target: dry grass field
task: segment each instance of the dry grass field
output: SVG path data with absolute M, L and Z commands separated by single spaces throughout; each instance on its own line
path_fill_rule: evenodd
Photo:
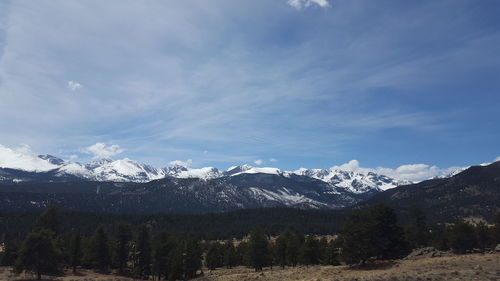
M 321 280 L 354 281 L 405 281 L 460 280 L 500 281 L 500 253 L 495 254 L 477 254 L 417 259 L 413 260 L 402 260 L 380 263 L 364 268 L 354 268 L 346 266 L 317 266 L 280 269 L 276 268 L 267 268 L 262 272 L 255 273 L 252 269 L 241 267 L 230 269 L 219 269 L 211 272 L 206 270 L 204 275 L 194 280 L 201 281 L 243 281 L 266 280 L 276 281 L 287 280 L 300 280 L 317 281 Z M 133 280 L 133 279 L 112 275 L 104 275 L 84 270 L 77 276 L 71 275 L 53 278 L 52 280 L 68 281 L 72 280 L 85 281 L 95 280 L 104 281 Z M 0 280 L 11 281 L 27 280 L 32 277 L 28 275 L 15 275 L 10 272 L 10 268 L 2 267 L 0 271 Z

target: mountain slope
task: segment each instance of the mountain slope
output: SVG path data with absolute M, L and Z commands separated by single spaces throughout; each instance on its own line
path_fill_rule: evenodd
M 55 204 L 65 209 L 73 210 L 120 213 L 189 213 L 220 212 L 238 209 L 273 207 L 285 207 L 327 209 L 344 207 L 357 202 L 361 199 L 358 195 L 342 190 L 332 190 L 331 186 L 324 182 L 299 175 L 297 180 L 279 175 L 257 174 L 243 174 L 236 176 L 210 180 L 206 180 L 194 178 L 190 179 L 167 178 L 144 183 L 79 182 L 48 183 L 13 185 L 0 186 L 0 211 L 38 210 L 50 204 Z
M 448 221 L 462 217 L 480 217 L 488 219 L 500 212 L 500 161 L 486 166 L 474 166 L 449 178 L 439 179 L 434 179 L 415 184 L 398 187 L 376 195 L 366 201 L 361 203 L 360 206 L 372 205 L 382 203 L 389 205 L 403 211 L 413 206 L 420 206 L 427 214 L 430 219 L 438 221 Z

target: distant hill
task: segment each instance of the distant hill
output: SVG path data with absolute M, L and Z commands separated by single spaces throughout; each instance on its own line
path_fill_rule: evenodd
M 496 214 L 500 212 L 500 161 L 484 166 L 473 166 L 449 178 L 437 179 L 429 180 L 415 184 L 397 187 L 375 195 L 369 199 L 359 204 L 358 208 L 382 203 L 398 209 L 403 215 L 413 206 L 418 206 L 424 210 L 432 221 L 448 222 L 458 218 L 471 217 L 481 217 L 489 220 Z

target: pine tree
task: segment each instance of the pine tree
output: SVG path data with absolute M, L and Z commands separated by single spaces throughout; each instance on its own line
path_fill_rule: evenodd
M 183 247 L 182 243 L 177 243 L 176 247 L 174 249 L 170 254 L 171 264 L 170 270 L 168 278 L 170 280 L 180 280 L 184 278 L 184 254 Z
M 492 237 L 494 244 L 500 244 L 500 213 L 498 213 L 495 217 L 494 222 L 495 226 L 493 227 L 492 234 L 493 237 Z
M 10 238 L 10 236 L 6 233 L 3 240 L 4 242 L 4 250 L 0 255 L 0 265 L 5 266 L 12 266 L 15 264 L 17 257 L 18 253 L 19 243 Z
M 288 246 L 287 248 L 290 238 L 291 240 L 291 235 L 288 233 L 280 235 L 276 240 L 275 245 L 275 255 L 277 263 L 283 270 L 287 264 L 288 266 Z
M 208 248 L 206 256 L 206 261 L 205 259 L 206 267 L 210 270 L 214 270 L 219 267 L 223 266 L 223 258 L 222 247 L 219 242 L 214 242 L 209 245 Z
M 484 251 L 486 247 L 487 248 L 493 246 L 494 242 L 493 241 L 492 231 L 485 223 L 481 222 L 475 227 L 476 241 L 477 239 L 477 245 L 480 249 Z
M 201 268 L 202 262 L 202 257 L 201 249 L 197 240 L 189 239 L 184 242 L 183 260 L 184 264 L 183 268 L 184 270 L 184 279 L 190 279 L 196 277 L 197 271 Z
M 249 260 L 253 268 L 257 271 L 262 271 L 263 267 L 267 266 L 271 263 L 269 262 L 270 254 L 268 245 L 268 241 L 266 237 L 263 233 L 257 232 L 252 232 L 250 239 L 248 248 L 248 252 Z
M 91 243 L 90 252 L 90 256 L 93 267 L 98 269 L 104 272 L 108 271 L 111 262 L 110 253 L 109 243 L 107 234 L 105 230 L 101 225 L 96 230 L 92 239 Z
M 228 240 L 225 245 L 223 261 L 224 261 L 224 266 L 229 269 L 236 265 L 237 260 L 236 254 L 236 250 L 231 240 Z
M 386 259 L 398 258 L 405 254 L 408 250 L 408 246 L 406 241 L 404 238 L 404 233 L 402 228 L 397 223 L 397 216 L 393 208 L 383 205 L 378 205 L 371 209 L 370 213 L 372 217 L 373 223 L 371 231 L 372 238 L 376 238 L 375 245 L 375 255 L 377 258 Z
M 119 274 L 125 273 L 127 267 L 127 263 L 129 259 L 130 245 L 130 240 L 132 239 L 131 235 L 130 226 L 126 224 L 119 224 L 117 227 L 116 239 L 115 252 L 116 265 L 118 266 L 118 270 Z
M 81 247 L 81 237 L 79 231 L 75 233 L 74 232 L 71 239 L 70 260 L 70 264 L 74 273 L 76 273 L 76 267 L 81 264 L 80 263 L 82 254 Z
M 413 206 L 410 212 L 410 220 L 411 224 L 407 227 L 405 229 L 406 236 L 411 248 L 420 248 L 428 245 L 428 239 L 427 220 L 425 214 L 420 207 Z
M 339 248 L 338 241 L 333 240 L 329 242 L 326 248 L 324 258 L 323 264 L 328 265 L 339 265 L 338 255 L 338 251 L 337 249 Z
M 328 265 L 328 242 L 326 238 L 324 237 L 322 237 L 318 242 L 318 260 L 320 264 L 324 265 Z
M 317 242 L 318 242 L 313 236 L 309 235 L 306 238 L 304 243 L 301 248 L 300 253 L 299 259 L 302 264 L 307 265 L 313 265 L 318 263 L 318 247 Z
M 58 233 L 59 227 L 59 211 L 57 207 L 53 205 L 50 205 L 39 217 L 36 223 L 35 228 L 36 229 L 47 229 L 51 231 L 56 235 Z
M 287 263 L 293 266 L 294 267 L 298 264 L 299 258 L 300 249 L 302 244 L 302 238 L 298 235 L 294 235 L 292 234 L 287 240 L 287 247 L 286 245 L 287 253 Z
M 153 261 L 153 270 L 157 278 L 161 280 L 169 278 L 171 272 L 173 261 L 173 253 L 175 249 L 178 242 L 175 238 L 163 232 L 159 234 L 155 240 L 154 246 Z
M 151 244 L 149 228 L 144 224 L 140 229 L 138 235 L 136 243 L 137 246 L 136 251 L 136 261 L 134 269 L 135 275 L 140 278 L 148 279 L 151 274 Z
M 452 225 L 450 229 L 450 246 L 455 253 L 459 253 L 461 254 L 465 253 L 469 250 L 473 249 L 477 244 L 473 226 L 464 221 L 460 221 Z
M 55 248 L 53 239 L 54 233 L 47 229 L 41 229 L 39 230 L 28 234 L 21 247 L 18 256 L 15 267 L 15 271 L 19 273 L 23 271 L 33 272 L 37 275 L 37 279 L 41 280 L 42 274 L 49 275 L 54 275 L 60 273 L 59 253 Z
M 393 209 L 383 205 L 379 205 L 368 210 L 359 210 L 352 213 L 345 224 L 341 235 L 342 247 L 342 255 L 345 262 L 351 264 L 360 262 L 364 263 L 370 258 L 389 259 L 398 257 L 402 255 L 407 251 L 407 247 L 402 228 L 397 225 L 397 218 Z

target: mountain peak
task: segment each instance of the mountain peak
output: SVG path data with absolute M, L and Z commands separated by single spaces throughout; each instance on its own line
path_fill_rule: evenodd
M 62 159 L 52 155 L 46 154 L 42 154 L 44 155 L 38 155 L 38 158 L 45 160 L 46 160 L 50 163 L 54 165 L 60 166 L 66 163 L 65 162 L 63 159 Z

